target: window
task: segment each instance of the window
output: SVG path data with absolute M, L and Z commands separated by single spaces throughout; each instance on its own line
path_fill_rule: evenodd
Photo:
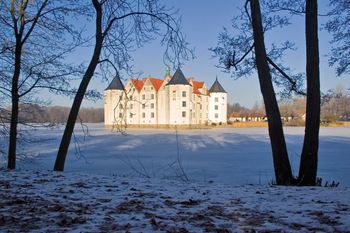
M 133 114 L 131 112 L 130 114 L 130 118 L 133 118 Z
M 145 104 L 142 104 L 142 109 L 145 109 Z
M 200 104 L 200 110 L 202 110 L 202 104 Z
M 122 109 L 123 107 L 123 105 L 121 103 L 119 106 L 119 109 Z
M 186 101 L 182 101 L 182 107 L 186 107 Z
M 215 113 L 215 118 L 218 118 L 218 113 Z
M 186 97 L 186 91 L 182 91 L 182 97 Z
M 176 91 L 174 89 L 173 94 L 173 100 L 176 100 Z
M 119 118 L 122 118 L 122 113 L 119 113 Z
M 143 94 L 142 97 L 143 100 L 145 100 L 145 94 Z
M 182 117 L 186 117 L 186 112 L 184 110 L 182 113 Z
M 218 102 L 218 97 L 215 97 L 215 102 Z
M 151 112 L 151 118 L 154 118 L 154 112 Z
M 154 99 L 154 94 L 151 94 L 151 99 Z
M 151 109 L 154 109 L 154 103 L 151 103 Z
M 130 109 L 133 109 L 133 104 L 130 104 Z
M 218 105 L 215 105 L 215 110 L 218 110 Z
M 142 118 L 145 118 L 145 113 L 142 113 Z
M 150 87 L 150 90 L 153 90 L 153 87 Z

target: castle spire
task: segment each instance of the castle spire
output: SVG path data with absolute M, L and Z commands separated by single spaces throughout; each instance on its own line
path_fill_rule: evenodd
M 170 76 L 170 68 L 167 64 L 166 68 L 166 72 L 165 76 Z
M 220 92 L 223 93 L 227 93 L 223 88 L 219 82 L 218 79 L 217 75 L 216 77 L 216 80 L 215 81 L 209 90 L 210 93 L 216 92 L 216 93 Z

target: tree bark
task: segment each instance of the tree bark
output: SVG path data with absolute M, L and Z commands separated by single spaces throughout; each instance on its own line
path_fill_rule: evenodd
M 299 185 L 316 185 L 318 157 L 319 137 L 320 115 L 320 90 L 319 67 L 319 58 L 318 37 L 317 0 L 306 0 L 306 16 L 305 20 L 306 40 L 306 67 L 307 89 L 306 117 L 305 128 L 305 133 L 302 152 L 301 156 L 298 180 Z
M 8 169 L 15 169 L 16 167 L 16 158 L 17 138 L 18 116 L 19 101 L 18 86 L 21 68 L 21 56 L 22 48 L 21 35 L 16 34 L 15 60 L 14 71 L 13 78 L 12 76 L 11 98 L 11 111 L 10 134 L 9 140 L 8 157 Z
M 96 25 L 95 46 L 93 54 L 88 67 L 79 86 L 78 90 L 73 102 L 66 125 L 59 149 L 56 159 L 54 167 L 54 171 L 63 171 L 68 150 L 73 132 L 74 128 L 78 115 L 80 107 L 87 89 L 89 83 L 94 74 L 96 67 L 98 64 L 103 42 L 102 23 L 102 8 L 98 0 L 92 0 L 96 13 Z
M 265 47 L 259 0 L 250 0 L 250 4 L 254 41 L 254 46 L 260 87 L 265 105 L 268 122 L 268 127 L 272 150 L 276 184 L 279 185 L 289 185 L 294 183 L 285 140 L 284 135 L 281 118 L 272 82 L 271 74 L 269 69 Z

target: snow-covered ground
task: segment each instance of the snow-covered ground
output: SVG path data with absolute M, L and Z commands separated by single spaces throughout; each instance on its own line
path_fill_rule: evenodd
M 320 128 L 319 175 L 325 181 L 339 181 L 341 186 L 336 188 L 312 187 L 278 187 L 269 185 L 274 176 L 267 128 L 233 129 L 229 128 L 185 130 L 141 129 L 128 129 L 125 134 L 115 133 L 99 124 L 89 126 L 89 136 L 85 137 L 78 125 L 75 136 L 80 142 L 81 154 L 75 154 L 76 149 L 72 143 L 67 159 L 65 172 L 61 173 L 51 172 L 62 132 L 62 128 L 50 129 L 42 129 L 31 132 L 31 143 L 25 147 L 16 171 L 10 172 L 0 168 L 0 232 L 209 232 L 350 232 L 350 128 Z M 291 160 L 296 174 L 303 138 L 303 128 L 286 128 L 285 133 Z M 6 167 L 5 158 L 1 159 L 1 167 Z
M 137 178 L 126 178 L 78 173 L 32 172 L 18 171 L 14 172 L 0 171 L 0 232 L 162 232 L 350 232 L 350 188 L 271 187 L 264 185 L 254 185 L 234 186 L 203 182 L 196 182 L 184 183 L 179 181 Z

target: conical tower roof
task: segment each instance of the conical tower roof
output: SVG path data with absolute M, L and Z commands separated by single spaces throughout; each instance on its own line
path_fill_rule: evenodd
M 227 93 L 224 89 L 219 82 L 217 78 L 216 79 L 215 81 L 209 90 L 210 93 Z
M 124 86 L 121 81 L 119 75 L 117 75 L 117 76 L 113 78 L 113 79 L 109 85 L 105 90 L 124 90 Z
M 189 82 L 188 82 L 180 68 L 177 68 L 177 69 L 173 76 L 167 84 L 168 85 L 175 85 L 179 84 L 184 85 L 189 85 L 191 86 Z

